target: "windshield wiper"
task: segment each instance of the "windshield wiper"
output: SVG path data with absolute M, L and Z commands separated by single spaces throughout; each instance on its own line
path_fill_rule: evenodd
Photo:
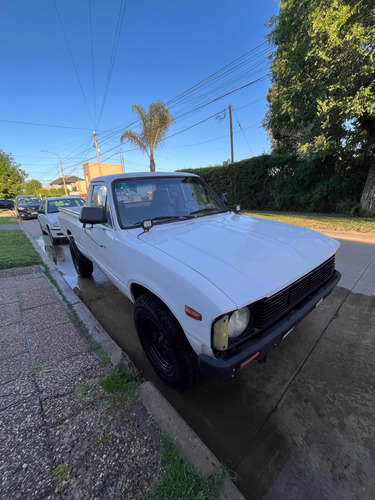
M 171 216 L 165 215 L 167 216 L 161 216 L 155 217 L 148 219 L 144 219 L 140 221 L 136 222 L 133 223 L 133 226 L 141 225 L 144 220 L 149 220 L 153 222 L 157 221 L 161 221 L 166 220 L 166 221 L 173 220 L 186 220 L 194 218 L 193 216 L 187 215 L 181 215 L 179 216 L 175 215 Z
M 192 215 L 202 213 L 209 213 L 207 212 L 216 213 L 223 213 L 231 210 L 229 208 L 224 210 L 222 209 L 218 209 L 211 207 L 213 208 L 206 208 L 198 210 L 192 212 L 191 211 L 189 215 Z
M 152 218 L 151 219 L 152 221 L 165 220 L 184 220 L 192 218 L 190 215 L 174 215 L 172 216 L 160 216 Z

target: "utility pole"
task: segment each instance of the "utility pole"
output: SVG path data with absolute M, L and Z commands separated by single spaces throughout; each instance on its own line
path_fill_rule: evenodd
M 96 132 L 94 131 L 93 133 L 95 145 L 98 162 L 99 170 L 99 175 L 102 175 L 101 169 L 100 154 L 97 142 Z
M 50 153 L 48 154 L 53 154 L 58 156 L 60 165 L 63 182 L 66 196 L 68 196 L 67 185 L 66 187 L 66 182 L 63 170 L 61 159 L 59 155 L 57 153 L 44 150 L 40 150 L 43 152 Z
M 38 196 L 37 189 L 36 187 L 35 180 L 32 180 L 33 183 L 36 196 Z
M 122 149 L 120 150 L 118 150 L 117 153 L 118 153 L 120 157 L 120 160 L 122 167 L 123 174 L 125 171 L 124 162 L 123 153 Z
M 229 112 L 230 128 L 230 133 L 231 151 L 231 163 L 234 163 L 234 159 L 233 142 L 233 135 L 232 116 L 232 108 L 230 104 L 228 108 Z

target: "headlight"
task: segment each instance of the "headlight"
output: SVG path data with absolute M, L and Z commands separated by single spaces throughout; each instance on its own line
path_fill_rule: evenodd
M 58 222 L 54 222 L 52 225 L 52 227 L 57 228 L 59 228 L 60 227 Z
M 251 315 L 249 307 L 244 307 L 235 311 L 230 315 L 226 315 L 216 320 L 213 326 L 213 337 L 212 341 L 213 348 L 219 351 L 225 351 L 228 347 L 229 337 L 233 339 L 238 337 L 245 331 L 249 324 L 251 317 Z
M 230 338 L 236 338 L 242 334 L 248 326 L 250 319 L 250 311 L 248 307 L 244 307 L 232 313 L 229 320 L 228 330 L 228 334 Z

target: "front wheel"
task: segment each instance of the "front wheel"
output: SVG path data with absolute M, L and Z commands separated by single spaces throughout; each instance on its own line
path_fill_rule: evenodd
M 156 373 L 168 384 L 174 388 L 180 390 L 186 390 L 192 387 L 197 382 L 199 374 L 198 359 L 196 354 L 188 342 L 181 327 L 175 318 L 169 310 L 158 298 L 151 294 L 147 293 L 140 296 L 136 299 L 134 307 L 134 320 L 138 335 L 143 348 Z
M 39 219 L 38 220 L 42 234 L 45 235 L 47 235 L 47 232 L 43 229 Z
M 50 229 L 48 227 L 48 235 L 53 246 L 54 246 L 58 245 L 60 240 L 57 238 L 53 237 L 53 236 Z
M 78 275 L 83 278 L 86 278 L 91 276 L 93 272 L 93 263 L 82 254 L 78 249 L 73 239 L 69 240 L 70 247 L 70 251 L 74 267 Z

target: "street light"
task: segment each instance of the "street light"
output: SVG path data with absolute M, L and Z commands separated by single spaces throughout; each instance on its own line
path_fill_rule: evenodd
M 61 159 L 59 155 L 57 153 L 44 150 L 40 150 L 43 152 L 49 153 L 52 154 L 57 155 L 59 159 L 61 169 L 62 177 L 64 185 L 66 197 L 68 194 L 65 178 L 63 171 L 63 169 Z

